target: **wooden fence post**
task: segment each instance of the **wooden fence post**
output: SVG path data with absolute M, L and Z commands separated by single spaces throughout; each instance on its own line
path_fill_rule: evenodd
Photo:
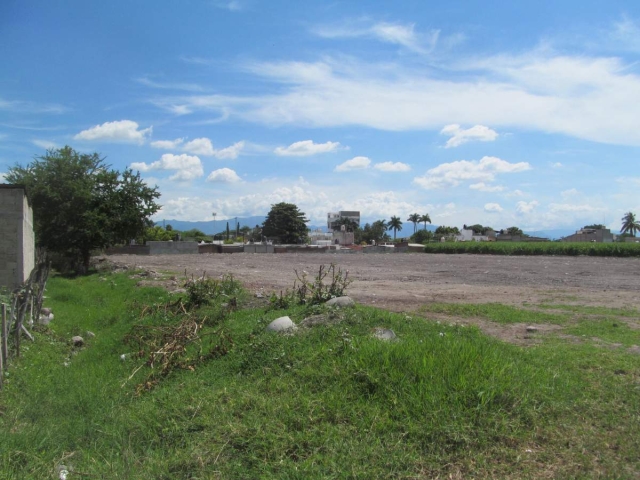
M 0 389 L 2 389 L 4 374 L 4 367 L 6 363 L 7 359 L 7 328 L 6 309 L 6 305 L 3 303 L 1 306 L 1 313 L 0 336 Z

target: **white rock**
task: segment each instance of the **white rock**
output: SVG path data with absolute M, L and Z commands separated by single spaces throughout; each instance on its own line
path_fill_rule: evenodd
M 46 315 L 44 314 L 40 315 L 38 319 L 38 323 L 42 325 L 47 325 L 53 320 L 54 316 L 51 312 L 50 314 Z
M 397 338 L 395 333 L 393 330 L 384 328 L 375 328 L 373 336 L 378 339 L 387 341 L 396 339 Z
M 291 319 L 287 316 L 283 316 L 276 319 L 269 324 L 266 328 L 267 331 L 277 332 L 281 332 L 291 330 L 293 330 L 297 328 Z
M 527 332 L 534 333 L 538 331 L 538 328 L 534 326 L 527 326 L 526 329 Z
M 95 337 L 95 333 L 91 331 L 87 331 L 86 334 L 87 337 L 89 338 L 93 338 Z
M 347 307 L 351 307 L 355 306 L 355 302 L 348 296 L 341 296 L 343 297 L 339 297 L 333 298 L 326 302 L 327 307 L 328 306 L 334 306 L 342 308 Z
M 80 336 L 76 336 L 72 337 L 72 342 L 75 347 L 82 347 L 84 344 L 84 339 Z

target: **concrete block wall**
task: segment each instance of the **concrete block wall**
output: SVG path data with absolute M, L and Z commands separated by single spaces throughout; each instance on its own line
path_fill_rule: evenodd
M 35 264 L 35 238 L 33 230 L 33 214 L 24 190 L 21 186 L 2 184 L 0 188 L 0 286 L 12 290 L 24 282 L 29 276 Z
M 150 255 L 171 254 L 199 254 L 198 243 L 194 241 L 179 242 L 163 241 L 150 241 L 146 243 L 149 248 Z

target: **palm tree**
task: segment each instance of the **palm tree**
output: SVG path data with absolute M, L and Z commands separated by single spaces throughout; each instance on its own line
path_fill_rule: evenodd
M 429 214 L 427 213 L 423 215 L 422 215 L 419 220 L 420 222 L 424 222 L 424 230 L 426 230 L 426 224 L 427 222 L 431 224 L 431 220 Z
M 396 232 L 400 230 L 402 230 L 402 222 L 399 217 L 395 216 L 392 216 L 388 224 L 387 230 L 388 229 L 389 230 L 393 229 L 394 233 L 394 242 L 396 239 Z
M 622 224 L 621 233 L 623 234 L 627 233 L 631 234 L 631 236 L 635 237 L 637 232 L 640 231 L 640 222 L 636 221 L 635 214 L 631 212 L 627 212 L 622 218 Z
M 414 232 L 413 232 L 415 235 L 417 228 L 417 223 L 421 221 L 420 218 L 421 218 L 420 214 L 416 213 L 412 214 L 411 214 L 407 220 L 408 222 L 412 222 L 414 225 Z

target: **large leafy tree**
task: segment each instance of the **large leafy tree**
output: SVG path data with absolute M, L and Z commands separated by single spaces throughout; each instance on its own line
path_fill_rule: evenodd
M 413 233 L 415 233 L 417 229 L 417 224 L 421 221 L 421 217 L 420 214 L 416 213 L 413 213 L 408 217 L 407 221 L 413 223 L 414 226 Z
M 635 237 L 637 232 L 640 231 L 640 222 L 637 221 L 635 214 L 631 212 L 627 212 L 622 218 L 622 224 L 621 233 L 625 234 L 629 233 L 631 236 Z
M 420 216 L 420 220 L 419 221 L 424 223 L 424 230 L 426 230 L 426 224 L 427 222 L 431 224 L 431 219 L 428 213 L 425 214 Z
M 401 221 L 399 217 L 395 216 L 392 216 L 388 224 L 388 230 L 389 230 L 393 229 L 394 233 L 394 240 L 396 239 L 396 235 L 397 231 L 401 231 L 403 222 Z
M 307 220 L 304 213 L 300 211 L 295 204 L 282 202 L 272 206 L 263 225 L 262 232 L 264 236 L 273 238 L 276 237 L 283 243 L 288 243 L 292 244 L 303 243 L 308 239 L 308 230 L 306 226 Z
M 350 219 L 346 217 L 342 217 L 337 220 L 331 223 L 331 229 L 334 231 L 340 231 L 343 224 L 346 228 L 346 231 L 350 232 L 354 232 L 358 227 L 358 223 L 354 220 Z
M 25 185 L 34 213 L 34 226 L 37 244 L 54 253 L 59 254 L 79 273 L 84 273 L 88 270 L 91 251 L 133 239 L 141 235 L 150 224 L 149 217 L 160 209 L 155 200 L 161 196 L 156 187 L 148 187 L 137 172 L 127 169 L 123 172 L 111 169 L 97 153 L 82 154 L 67 146 L 56 150 L 50 150 L 25 167 L 17 165 L 9 169 L 6 179 L 9 183 Z

